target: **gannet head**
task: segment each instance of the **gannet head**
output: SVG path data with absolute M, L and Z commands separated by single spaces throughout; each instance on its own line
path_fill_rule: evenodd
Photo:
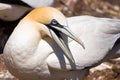
M 55 41 L 61 48 L 64 52 L 66 56 L 67 56 L 69 60 L 74 61 L 74 60 L 64 40 L 63 41 L 63 37 L 62 35 L 64 34 L 69 37 L 76 41 L 77 42 L 84 48 L 84 46 L 81 40 L 76 37 L 69 28 L 67 24 L 67 22 L 65 16 L 58 10 L 54 8 L 50 7 L 43 7 L 35 9 L 33 11 L 28 14 L 25 18 L 28 18 L 42 25 L 39 27 L 42 33 L 40 34 L 42 35 L 44 31 L 44 36 L 46 35 L 54 39 Z

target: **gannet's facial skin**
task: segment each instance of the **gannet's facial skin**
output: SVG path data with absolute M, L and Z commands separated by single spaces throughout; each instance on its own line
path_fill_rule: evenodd
M 50 7 L 41 7 L 43 8 L 38 8 L 29 13 L 25 18 L 29 18 L 29 20 L 31 20 L 40 24 L 41 24 L 41 25 L 38 30 L 40 30 L 40 33 L 42 38 L 47 35 L 48 36 L 54 39 L 55 41 L 61 48 L 64 52 L 65 54 L 68 58 L 69 59 L 73 62 L 74 60 L 66 44 L 66 43 L 63 38 L 63 34 L 64 34 L 69 37 L 73 39 L 79 43 L 84 49 L 84 46 L 81 40 L 78 39 L 72 32 L 67 25 L 66 19 L 64 15 L 58 10 L 54 8 Z

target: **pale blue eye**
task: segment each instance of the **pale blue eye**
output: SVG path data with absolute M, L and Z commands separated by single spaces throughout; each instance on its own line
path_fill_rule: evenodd
M 51 21 L 51 25 L 52 25 L 56 26 L 60 24 L 54 19 Z
M 60 24 L 59 24 L 57 20 L 53 19 L 50 24 L 51 26 L 63 28 L 64 26 Z

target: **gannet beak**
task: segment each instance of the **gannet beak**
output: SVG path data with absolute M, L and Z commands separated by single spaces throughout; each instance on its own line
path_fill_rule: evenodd
M 59 25 L 59 27 L 54 26 L 50 26 L 62 33 L 66 35 L 71 38 L 77 42 L 85 49 L 85 47 L 82 41 L 68 28 L 70 27 L 66 27 L 62 25 Z M 61 26 L 61 27 L 60 28 L 60 26 Z
M 77 37 L 75 36 L 69 28 L 61 25 L 57 26 L 51 26 L 52 29 L 50 29 L 50 32 L 53 38 L 56 42 L 61 48 L 64 52 L 65 54 L 69 59 L 70 60 L 73 62 L 74 62 L 74 60 L 70 51 L 68 47 L 63 38 L 62 33 L 66 35 L 71 38 L 77 42 L 85 49 L 83 42 Z
M 60 27 L 55 27 L 56 29 L 63 33 L 77 42 L 85 49 L 85 47 L 82 41 L 68 28 L 70 27 L 66 27 L 58 28 Z M 62 26 L 62 25 L 61 24 L 61 26 Z

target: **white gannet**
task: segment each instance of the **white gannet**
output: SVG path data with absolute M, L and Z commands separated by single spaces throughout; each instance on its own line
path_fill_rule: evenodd
M 120 39 L 120 19 L 98 18 L 90 16 L 79 16 L 75 17 L 67 18 L 67 22 L 64 16 L 57 10 L 53 8 L 47 7 L 42 7 L 44 8 L 39 8 L 34 10 L 23 19 L 20 22 L 13 32 L 8 41 L 5 47 L 4 51 L 4 55 L 5 63 L 8 69 L 13 75 L 17 77 L 21 80 L 74 80 L 83 80 L 83 79 L 88 73 L 90 68 L 99 64 L 105 60 L 114 57 L 114 55 L 116 55 L 120 54 L 119 45 L 120 47 L 119 37 Z M 67 28 L 69 27 L 72 32 L 73 33 L 81 39 L 84 44 L 84 46 L 79 44 L 75 40 L 73 40 L 70 38 L 67 39 L 65 33 L 70 34 L 63 30 Z M 64 56 L 64 54 L 66 50 L 72 55 L 68 55 L 68 57 Z M 63 43 L 64 47 L 61 49 L 60 47 L 59 40 Z M 60 25 L 69 26 L 67 27 L 61 27 Z M 71 61 L 74 59 L 74 62 Z M 71 57 L 69 56 L 73 56 L 73 58 Z M 82 48 L 85 47 L 85 49 Z
M 61 60 L 59 61 L 64 61 L 63 57 L 60 56 L 64 56 L 64 54 L 65 54 L 70 63 L 73 64 L 75 63 L 70 50 L 69 51 L 68 42 L 68 37 L 72 38 L 74 40 L 82 46 L 82 48 L 85 48 L 83 43 L 82 42 L 79 38 L 75 36 L 69 28 L 67 24 L 67 22 L 63 14 L 58 10 L 54 8 L 50 7 L 43 7 L 35 9 L 31 12 L 25 17 L 21 20 L 11 35 L 6 44 L 4 51 L 4 57 L 6 65 L 9 71 L 15 76 L 22 80 L 45 80 L 50 79 L 52 80 L 56 78 L 57 80 L 58 78 L 54 76 L 50 76 L 49 68 L 46 61 L 50 55 L 51 54 L 54 52 L 60 60 L 61 57 Z M 72 68 L 76 70 L 75 65 L 72 65 Z M 60 79 L 63 79 L 64 79 L 64 77 L 60 77 Z M 61 69 L 62 71 L 62 68 Z

